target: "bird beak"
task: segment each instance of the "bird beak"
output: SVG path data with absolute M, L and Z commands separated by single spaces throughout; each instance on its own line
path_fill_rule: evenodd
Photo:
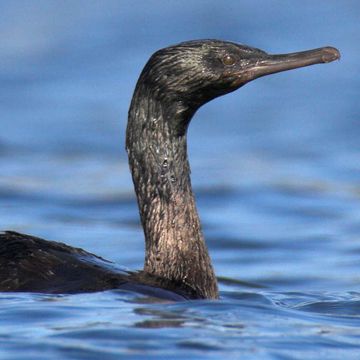
M 299 52 L 286 54 L 272 55 L 265 55 L 262 57 L 254 59 L 239 73 L 239 75 L 235 81 L 239 85 L 244 84 L 250 81 L 263 76 L 275 73 L 312 65 L 331 62 L 340 58 L 340 53 L 336 48 L 330 47 L 323 47 L 321 48 Z

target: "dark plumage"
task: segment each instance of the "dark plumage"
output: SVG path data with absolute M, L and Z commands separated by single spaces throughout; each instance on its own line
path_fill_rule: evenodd
M 299 53 L 280 55 L 269 55 L 261 50 L 228 42 L 213 40 L 200 40 L 187 42 L 160 50 L 150 58 L 139 78 L 130 107 L 126 139 L 126 147 L 138 202 L 141 220 L 144 230 L 146 247 L 144 270 L 132 273 L 119 270 L 114 264 L 81 249 L 13 232 L 0 233 L 0 291 L 26 291 L 52 293 L 68 293 L 98 291 L 117 288 L 127 289 L 176 300 L 186 298 L 218 298 L 217 283 L 205 243 L 191 187 L 189 166 L 186 147 L 186 133 L 189 122 L 199 107 L 214 98 L 235 90 L 251 80 L 268 74 L 323 62 L 329 62 L 339 58 L 339 51 L 329 47 Z

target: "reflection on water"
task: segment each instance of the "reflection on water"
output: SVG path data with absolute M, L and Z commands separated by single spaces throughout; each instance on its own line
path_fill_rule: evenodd
M 210 103 L 197 113 L 189 131 L 189 143 L 193 181 L 204 230 L 220 283 L 221 300 L 174 303 L 122 291 L 66 296 L 27 294 L 0 294 L 0 359 L 116 359 L 121 358 L 172 359 L 224 358 L 239 359 L 319 359 L 358 359 L 360 349 L 359 304 L 360 204 L 359 89 L 357 40 L 359 7 L 356 2 L 316 4 L 309 1 L 296 4 L 269 2 L 228 2 L 226 7 L 214 1 L 184 5 L 172 3 L 112 1 L 105 3 L 80 1 L 76 4 L 53 2 L 26 3 L 20 7 L 14 2 L 2 3 L 0 29 L 3 35 L 0 53 L 0 169 L 0 228 L 17 230 L 79 246 L 132 269 L 140 269 L 143 261 L 143 238 L 124 149 L 124 137 L 127 109 L 136 79 L 149 54 L 159 47 L 191 38 L 220 38 L 243 42 L 274 52 L 288 52 L 326 45 L 338 46 L 344 55 L 339 63 L 309 68 L 258 80 L 237 92 Z
M 136 296 L 114 291 L 99 294 L 62 296 L 52 297 L 48 296 L 10 295 L 0 297 L 1 305 L 6 304 L 7 308 L 1 307 L 0 312 L 3 324 L 8 330 L 7 335 L 2 329 L 0 341 L 1 347 L 0 354 L 16 353 L 17 349 L 26 347 L 30 353 L 48 358 L 52 355 L 73 358 L 95 358 L 101 354 L 107 359 L 115 359 L 119 355 L 151 357 L 168 356 L 179 358 L 206 356 L 221 356 L 225 353 L 238 358 L 242 356 L 286 358 L 291 358 L 295 354 L 302 355 L 306 358 L 315 358 L 320 351 L 326 357 L 333 358 L 332 354 L 335 348 L 337 354 L 347 354 L 347 358 L 356 358 L 356 351 L 352 353 L 358 347 L 359 329 L 359 293 L 321 293 L 287 292 L 278 293 L 245 291 L 234 289 L 222 293 L 222 301 L 197 301 L 178 303 L 165 303 L 150 299 L 146 302 Z M 23 325 L 22 330 L 17 323 L 21 321 Z M 30 325 L 34 332 L 27 331 Z

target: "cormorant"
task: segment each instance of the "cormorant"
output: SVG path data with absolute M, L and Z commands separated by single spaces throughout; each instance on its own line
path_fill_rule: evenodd
M 159 50 L 153 54 L 145 66 L 137 83 L 129 110 L 126 137 L 126 148 L 138 203 L 141 221 L 144 231 L 146 247 L 144 269 L 138 272 L 128 272 L 120 270 L 114 264 L 81 249 L 15 232 L 7 231 L 0 234 L 0 291 L 8 292 L 73 293 L 98 291 L 120 288 L 174 300 L 206 298 L 218 299 L 218 289 L 215 275 L 204 239 L 191 187 L 186 136 L 189 123 L 196 111 L 204 104 L 215 98 L 236 90 L 250 81 L 265 75 L 320 63 L 327 63 L 340 58 L 340 51 L 330 46 L 307 51 L 278 55 L 271 55 L 256 48 L 218 40 L 198 40 L 185 42 Z

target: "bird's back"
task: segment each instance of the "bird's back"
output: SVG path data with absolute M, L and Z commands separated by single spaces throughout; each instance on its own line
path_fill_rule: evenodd
M 15 232 L 0 233 L 0 291 L 25 291 L 55 293 L 70 293 L 105 290 L 114 288 L 124 281 L 124 275 L 111 270 L 111 263 L 79 248 L 74 248 L 58 242 L 44 240 L 39 238 Z
M 148 296 L 177 301 L 196 297 L 192 290 L 181 284 L 175 284 L 170 281 L 142 272 L 129 272 L 117 267 L 113 263 L 79 248 L 75 248 L 58 242 L 49 241 L 36 237 L 11 231 L 0 233 L 0 292 L 26 292 L 56 294 L 94 292 L 115 289 L 130 291 L 144 294 Z

